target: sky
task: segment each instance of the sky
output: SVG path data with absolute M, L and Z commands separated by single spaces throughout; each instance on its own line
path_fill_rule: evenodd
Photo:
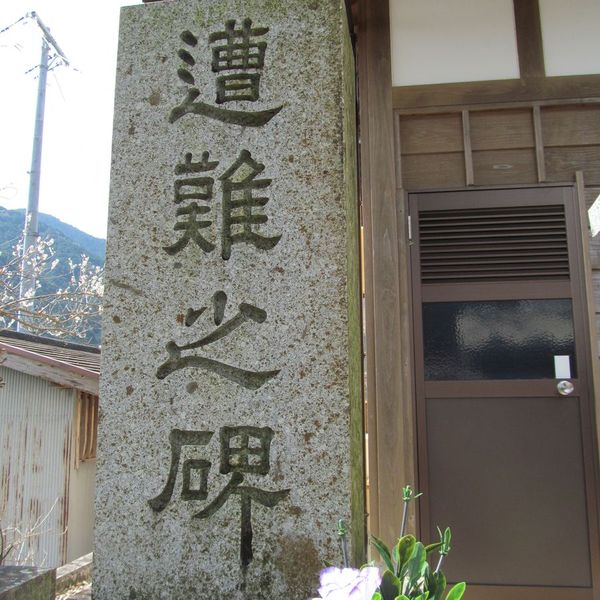
M 70 62 L 70 67 L 61 66 L 49 71 L 47 82 L 39 210 L 52 215 L 94 236 L 105 238 L 108 206 L 114 87 L 118 33 L 119 6 L 140 4 L 142 0 L 0 0 L 0 31 L 32 11 L 36 11 Z M 38 82 L 38 68 L 41 51 L 41 31 L 33 20 L 25 19 L 0 34 L 0 206 L 10 209 L 27 207 Z

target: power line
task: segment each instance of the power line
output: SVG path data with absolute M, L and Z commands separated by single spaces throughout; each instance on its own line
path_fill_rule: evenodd
M 25 15 L 10 25 L 0 30 L 0 34 L 1 34 L 7 31 L 16 25 L 20 22 L 28 18 L 28 15 Z

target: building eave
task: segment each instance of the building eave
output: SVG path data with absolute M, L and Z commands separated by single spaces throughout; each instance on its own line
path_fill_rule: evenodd
M 96 372 L 49 357 L 13 346 L 4 342 L 0 342 L 0 365 L 34 376 L 40 377 L 58 385 L 69 387 L 97 395 L 99 391 L 99 376 Z

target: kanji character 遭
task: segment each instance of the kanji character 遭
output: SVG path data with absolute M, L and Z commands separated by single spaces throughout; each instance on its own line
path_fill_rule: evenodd
M 259 89 L 261 74 L 263 70 L 267 45 L 266 41 L 253 41 L 253 38 L 262 37 L 268 33 L 269 27 L 252 27 L 252 20 L 247 18 L 243 20 L 241 27 L 236 29 L 236 20 L 227 20 L 223 31 L 214 32 L 209 35 L 209 43 L 224 42 L 213 47 L 211 65 L 212 71 L 218 74 L 216 81 L 216 106 L 199 100 L 201 94 L 192 71 L 196 64 L 196 59 L 192 53 L 197 50 L 199 38 L 187 29 L 179 37 L 187 47 L 179 49 L 178 56 L 185 64 L 177 70 L 178 78 L 189 86 L 184 101 L 170 112 L 169 121 L 173 123 L 186 114 L 202 115 L 226 123 L 255 127 L 265 125 L 282 109 L 283 105 L 270 109 L 259 111 L 225 109 L 217 105 L 235 101 L 244 101 L 255 102 L 259 100 Z

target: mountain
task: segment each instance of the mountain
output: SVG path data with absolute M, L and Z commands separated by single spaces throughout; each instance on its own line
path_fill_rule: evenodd
M 38 229 L 42 238 L 50 238 L 54 240 L 53 248 L 55 252 L 54 258 L 60 261 L 47 279 L 40 281 L 41 287 L 37 294 L 51 293 L 68 285 L 70 273 L 68 262 L 69 258 L 75 263 L 80 263 L 82 255 L 88 256 L 91 266 L 103 266 L 105 257 L 105 240 L 94 237 L 48 214 L 40 213 L 38 220 Z M 10 210 L 0 207 L 0 266 L 5 264 L 11 259 L 13 247 L 21 237 L 24 225 L 25 215 L 25 209 Z M 98 345 L 100 338 L 100 327 L 98 319 L 86 341 Z M 83 341 L 80 339 L 72 341 Z
M 104 265 L 106 240 L 94 237 L 48 214 L 39 213 L 39 232 L 42 237 L 52 237 L 55 241 L 55 248 L 61 255 L 69 256 L 78 263 L 82 254 L 89 256 L 94 265 Z M 25 209 L 10 210 L 0 207 L 0 247 L 2 251 L 19 239 L 23 231 L 25 216 Z

